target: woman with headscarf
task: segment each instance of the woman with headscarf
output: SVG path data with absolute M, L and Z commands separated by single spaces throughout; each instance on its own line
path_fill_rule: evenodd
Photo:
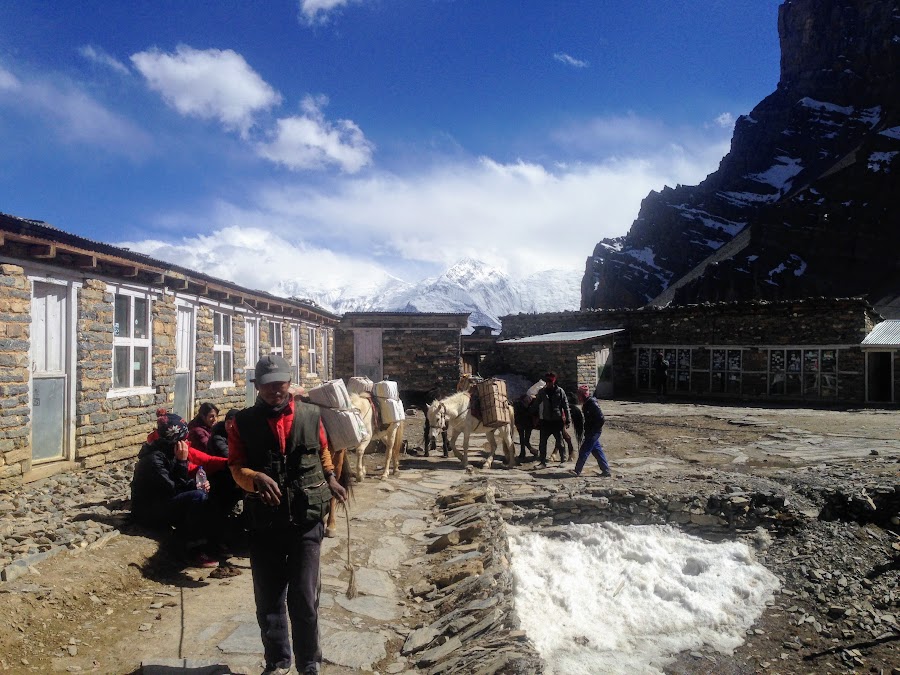
M 142 445 L 131 486 L 131 508 L 134 519 L 145 526 L 156 528 L 174 527 L 177 536 L 184 544 L 192 555 L 194 566 L 214 567 L 219 564 L 197 547 L 204 535 L 208 524 L 207 512 L 208 482 L 200 486 L 188 474 L 189 446 L 187 442 L 188 428 L 182 418 L 175 414 L 161 412 L 157 419 L 156 437 Z

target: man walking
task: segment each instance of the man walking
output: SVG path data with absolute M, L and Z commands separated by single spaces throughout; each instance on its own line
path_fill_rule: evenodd
M 662 351 L 658 351 L 655 358 L 654 365 L 654 371 L 656 383 L 656 388 L 658 396 L 665 396 L 667 392 L 667 385 L 669 362 L 665 357 Z
M 343 503 L 348 495 L 337 480 L 317 406 L 297 401 L 290 395 L 291 365 L 279 355 L 266 355 L 256 363 L 254 382 L 258 395 L 254 405 L 237 413 L 228 434 L 229 464 L 235 480 L 248 494 L 245 502 L 250 524 L 250 558 L 257 618 L 261 633 L 266 663 L 264 675 L 290 673 L 292 646 L 298 673 L 318 673 L 321 656 L 318 637 L 318 605 L 320 548 L 331 495 Z M 288 633 L 288 615 L 290 619 L 290 640 Z
M 563 437 L 563 429 L 569 426 L 571 417 L 568 401 L 564 391 L 557 384 L 557 377 L 555 373 L 549 372 L 544 375 L 545 386 L 538 393 L 536 397 L 539 407 L 540 426 L 539 431 L 539 468 L 546 468 L 548 439 L 552 436 L 555 440 L 556 445 L 559 449 L 561 461 L 565 461 L 565 449 Z
M 584 415 L 584 440 L 580 448 L 575 470 L 575 474 L 580 476 L 588 456 L 594 455 L 600 467 L 602 477 L 611 477 L 608 463 L 600 441 L 602 430 L 605 420 L 597 399 L 590 395 L 588 385 L 581 385 L 578 389 L 578 399 L 581 404 Z

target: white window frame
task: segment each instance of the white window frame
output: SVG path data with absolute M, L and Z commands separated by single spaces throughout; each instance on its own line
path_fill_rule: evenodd
M 308 376 L 318 376 L 317 350 L 316 348 L 317 330 L 315 326 L 308 326 L 307 328 L 309 341 L 308 352 Z
M 323 328 L 322 333 L 323 340 L 322 361 L 322 372 L 324 380 L 330 378 L 330 368 L 328 347 L 329 339 L 329 334 L 327 330 Z
M 301 343 L 300 336 L 300 326 L 296 324 L 291 324 L 292 366 L 293 382 L 300 383 L 300 369 L 301 365 L 300 350 Z
M 234 362 L 233 353 L 234 335 L 233 331 L 234 327 L 232 314 L 223 311 L 213 310 L 213 380 L 210 387 L 222 387 L 233 386 L 234 374 Z M 216 379 L 217 374 L 215 365 L 216 361 L 216 352 L 222 353 L 222 362 L 224 366 L 226 354 L 230 364 L 231 379 L 227 380 L 221 379 Z M 225 319 L 227 319 L 229 327 L 228 334 L 229 338 L 229 342 L 225 343 L 224 341 L 220 343 L 216 341 L 216 325 L 217 317 L 222 317 L 220 325 L 224 326 Z
M 113 304 L 113 339 L 110 377 L 111 387 L 107 394 L 108 398 L 140 394 L 154 393 L 153 380 L 153 322 L 152 305 L 154 298 L 151 292 L 114 287 L 110 290 L 114 293 Z M 128 321 L 130 322 L 129 331 L 133 327 L 135 299 L 141 299 L 146 301 L 147 338 L 137 338 L 132 335 L 116 335 L 115 322 L 115 309 L 116 297 L 128 298 L 129 304 Z M 116 347 L 127 347 L 131 365 L 127 386 L 115 387 Z M 134 385 L 134 348 L 147 348 L 147 384 Z
M 269 320 L 270 353 L 276 355 L 283 357 L 284 356 L 283 333 L 283 323 L 279 321 Z

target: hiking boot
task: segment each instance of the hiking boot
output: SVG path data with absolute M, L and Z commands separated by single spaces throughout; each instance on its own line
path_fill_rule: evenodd
M 602 471 L 599 475 L 600 477 L 607 478 L 611 478 L 612 476 L 611 472 L 607 471 Z

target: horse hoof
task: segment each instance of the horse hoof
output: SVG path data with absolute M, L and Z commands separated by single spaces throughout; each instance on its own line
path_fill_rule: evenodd
M 325 533 L 325 537 L 327 537 L 332 538 L 336 536 L 336 532 L 334 528 L 330 527 L 326 527 Z

